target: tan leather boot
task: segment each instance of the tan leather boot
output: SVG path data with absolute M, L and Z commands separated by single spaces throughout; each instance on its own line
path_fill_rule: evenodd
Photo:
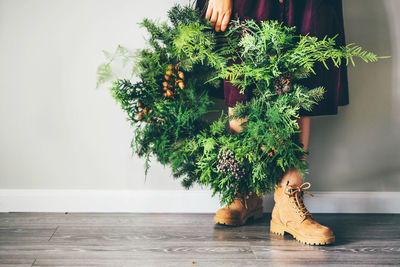
M 279 185 L 275 190 L 274 195 L 275 205 L 272 212 L 272 218 L 270 222 L 270 232 L 282 235 L 286 232 L 292 235 L 297 240 L 303 243 L 314 245 L 322 245 L 334 243 L 335 237 L 332 231 L 329 227 L 324 226 L 315 221 L 312 216 L 303 203 L 303 198 L 304 192 L 309 193 L 306 190 L 310 188 L 311 184 L 307 182 L 299 186 L 293 186 L 287 185 L 283 187 Z
M 214 218 L 214 222 L 220 224 L 235 226 L 244 225 L 250 218 L 257 219 L 261 218 L 263 215 L 263 206 L 262 208 L 263 199 L 255 194 L 253 194 L 247 197 L 236 197 L 229 207 L 225 207 L 218 210 Z

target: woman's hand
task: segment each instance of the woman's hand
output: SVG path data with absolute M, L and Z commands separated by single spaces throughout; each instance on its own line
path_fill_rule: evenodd
M 210 20 L 212 24 L 212 27 L 215 27 L 215 31 L 217 32 L 221 31 L 225 31 L 229 23 L 232 10 L 232 0 L 209 0 L 208 8 L 207 9 L 205 18 Z

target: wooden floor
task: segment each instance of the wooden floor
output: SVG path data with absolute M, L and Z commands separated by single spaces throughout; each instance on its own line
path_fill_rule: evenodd
M 314 218 L 323 224 L 330 226 L 336 235 L 336 244 L 327 246 L 312 246 L 304 245 L 294 240 L 289 236 L 282 237 L 269 233 L 269 224 L 270 214 L 266 214 L 262 220 L 258 220 L 241 227 L 230 227 L 213 224 L 213 214 L 150 214 L 116 213 L 0 213 L 0 266 L 168 266 L 311 266 L 343 265 L 352 266 L 378 266 L 387 265 L 400 266 L 400 214 L 394 215 L 388 214 L 382 215 L 314 214 Z

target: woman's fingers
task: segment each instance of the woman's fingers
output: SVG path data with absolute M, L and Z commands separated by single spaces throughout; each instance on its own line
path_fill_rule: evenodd
M 215 25 L 215 31 L 218 32 L 221 30 L 221 26 L 224 15 L 225 14 L 220 14 L 218 17 L 217 21 Z
M 221 26 L 221 31 L 225 31 L 229 23 L 231 13 L 230 15 L 230 11 L 229 14 L 227 13 L 224 15 Z
M 212 27 L 218 32 L 219 31 L 225 31 L 228 25 L 230 18 L 232 7 L 232 0 L 210 0 L 208 6 L 205 17 L 206 19 L 210 19 Z
M 225 17 L 226 19 L 226 14 L 220 14 L 222 15 L 218 16 L 218 19 L 215 26 L 215 30 L 216 32 L 223 31 L 222 29 L 222 25 L 224 22 Z M 224 31 L 226 28 L 225 26 Z
M 208 19 L 211 17 L 213 11 L 213 7 L 209 5 L 206 12 L 205 18 Z
M 214 27 L 218 19 L 218 13 L 219 15 L 218 11 L 214 10 L 212 13 L 210 21 L 211 21 L 212 27 Z

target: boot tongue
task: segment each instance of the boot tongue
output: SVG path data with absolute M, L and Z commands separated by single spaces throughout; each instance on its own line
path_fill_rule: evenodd
M 293 197 L 295 205 L 297 206 L 301 215 L 304 216 L 304 219 L 307 219 L 307 217 L 311 217 L 311 215 L 305 206 L 303 199 L 304 193 L 301 187 L 297 186 L 289 186 L 290 194 Z

